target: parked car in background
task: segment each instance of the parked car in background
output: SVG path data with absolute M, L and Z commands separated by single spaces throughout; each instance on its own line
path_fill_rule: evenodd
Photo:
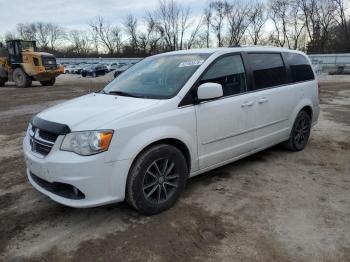
M 81 75 L 84 77 L 88 76 L 97 77 L 101 75 L 104 75 L 109 72 L 108 71 L 107 67 L 104 65 L 96 64 L 98 65 L 92 65 L 85 68 L 81 71 Z
M 115 70 L 119 68 L 120 66 L 120 64 L 118 63 L 111 63 L 110 66 L 109 70 L 110 72 Z
M 82 63 L 78 64 L 75 68 L 75 73 L 77 74 L 81 74 L 82 70 L 88 66 L 89 65 L 85 63 Z
M 67 74 L 75 74 L 76 72 L 76 65 L 66 65 L 68 66 L 64 68 L 64 73 Z
M 111 70 L 111 63 L 106 63 L 108 64 L 104 64 L 107 68 L 109 73 L 110 71 L 111 73 L 112 68 Z
M 124 65 L 118 68 L 114 71 L 114 78 L 115 78 L 122 73 L 134 65 L 132 64 L 128 64 Z

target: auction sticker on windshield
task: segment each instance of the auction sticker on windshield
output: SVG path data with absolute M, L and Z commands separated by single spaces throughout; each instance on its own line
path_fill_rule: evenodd
M 191 61 L 181 62 L 178 67 L 184 67 L 193 66 L 197 66 L 203 64 L 204 60 L 195 60 Z

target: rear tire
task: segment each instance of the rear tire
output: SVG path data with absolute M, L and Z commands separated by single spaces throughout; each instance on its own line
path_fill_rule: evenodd
M 139 212 L 145 215 L 153 215 L 170 208 L 177 200 L 185 187 L 188 174 L 188 167 L 184 155 L 176 147 L 164 144 L 160 144 L 151 147 L 140 154 L 134 163 L 129 173 L 127 184 L 126 197 L 127 202 L 135 209 Z
M 31 78 L 20 68 L 16 68 L 13 73 L 13 78 L 16 85 L 18 87 L 22 88 L 31 86 L 32 82 Z
M 51 78 L 50 80 L 44 81 L 40 81 L 41 85 L 44 86 L 53 86 L 55 83 L 56 77 Z
M 306 111 L 300 111 L 297 116 L 294 123 L 290 136 L 289 140 L 287 140 L 284 144 L 285 147 L 291 151 L 295 152 L 300 151 L 304 149 L 308 141 L 310 135 L 311 125 L 311 119 L 309 115 Z

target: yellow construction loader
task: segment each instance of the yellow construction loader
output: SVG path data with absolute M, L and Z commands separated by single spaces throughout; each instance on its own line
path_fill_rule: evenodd
M 6 47 L 0 43 L 0 87 L 4 85 L 7 81 L 15 83 L 17 87 L 27 87 L 32 85 L 32 81 L 39 81 L 44 86 L 50 86 L 54 85 L 57 76 L 65 72 L 63 66 L 57 66 L 56 59 L 54 55 L 42 52 L 37 52 L 36 43 L 35 41 L 16 40 L 10 40 L 6 42 Z

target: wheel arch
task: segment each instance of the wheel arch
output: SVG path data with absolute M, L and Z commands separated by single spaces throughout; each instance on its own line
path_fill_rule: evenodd
M 139 151 L 137 155 L 133 158 L 130 168 L 132 167 L 140 155 L 151 147 L 161 144 L 165 144 L 173 146 L 179 150 L 184 156 L 185 157 L 188 169 L 188 172 L 190 172 L 191 168 L 191 155 L 190 151 L 188 147 L 184 142 L 177 138 L 163 138 L 156 141 L 154 141 L 143 147 L 143 149 Z
M 299 112 L 301 111 L 305 111 L 309 116 L 311 120 L 313 116 L 313 110 L 311 106 L 309 105 L 307 105 L 302 108 L 301 109 Z
M 291 116 L 290 121 L 290 127 L 292 127 L 299 112 L 302 111 L 306 111 L 309 115 L 312 121 L 314 112 L 313 107 L 313 105 L 311 100 L 307 98 L 302 99 L 300 102 L 295 108 Z

